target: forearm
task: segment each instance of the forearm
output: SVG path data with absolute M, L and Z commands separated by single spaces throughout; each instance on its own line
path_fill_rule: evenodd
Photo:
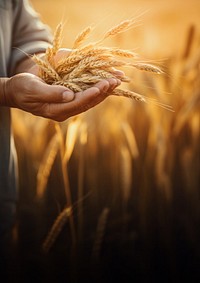
M 19 62 L 19 63 L 16 67 L 14 71 L 15 75 L 16 74 L 24 72 L 27 72 L 30 68 L 34 66 L 36 64 L 29 58 L 27 58 L 23 60 Z
M 24 59 L 19 62 L 16 67 L 14 71 L 15 74 L 26 72 L 30 72 L 28 71 L 31 70 L 31 68 L 35 66 L 35 63 L 31 60 L 32 59 L 28 57 Z M 41 53 L 37 54 L 37 56 L 43 56 L 44 54 L 45 53 Z

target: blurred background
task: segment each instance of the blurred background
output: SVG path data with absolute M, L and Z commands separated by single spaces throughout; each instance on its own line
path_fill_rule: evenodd
M 54 30 L 60 21 L 64 22 L 66 26 L 65 34 L 63 40 L 65 46 L 71 46 L 76 35 L 85 27 L 89 25 L 95 26 L 96 36 L 103 31 L 125 19 L 134 17 L 138 19 L 138 24 L 133 31 L 133 35 L 125 45 L 131 48 L 137 48 L 140 52 L 144 52 L 145 55 L 168 56 L 173 50 L 178 52 L 184 43 L 184 37 L 189 25 L 195 24 L 198 29 L 200 25 L 199 14 L 200 2 L 197 0 L 188 1 L 174 0 L 138 0 L 132 1 L 126 0 L 108 1 L 104 0 L 96 2 L 90 0 L 82 1 L 73 1 L 73 3 L 65 0 L 58 0 L 55 4 L 54 0 L 46 1 L 33 0 L 32 3 L 36 10 L 40 13 L 43 20 Z
M 96 29 L 89 40 L 94 41 L 111 27 L 126 19 L 136 18 L 136 23 L 134 28 L 107 41 L 104 45 L 132 50 L 138 53 L 141 59 L 155 64 L 163 68 L 164 74 L 159 75 L 130 70 L 128 74 L 131 78 L 129 89 L 172 106 L 174 113 L 153 104 L 143 104 L 126 98 L 110 97 L 100 105 L 80 115 L 60 124 L 16 110 L 13 111 L 14 134 L 19 160 L 20 195 L 17 222 L 13 235 L 18 262 L 18 276 L 21 282 L 86 282 L 164 282 L 200 282 L 199 266 L 200 250 L 199 238 L 200 234 L 200 184 L 199 179 L 200 159 L 200 124 L 200 1 L 129 0 L 101 1 L 32 0 L 31 2 L 43 21 L 54 31 L 60 22 L 64 22 L 63 47 L 71 48 L 75 38 L 85 27 L 92 25 Z

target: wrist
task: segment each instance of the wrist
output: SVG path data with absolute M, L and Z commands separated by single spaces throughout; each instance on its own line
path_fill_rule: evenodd
M 7 102 L 7 85 L 9 78 L 0 78 L 0 106 L 9 106 Z

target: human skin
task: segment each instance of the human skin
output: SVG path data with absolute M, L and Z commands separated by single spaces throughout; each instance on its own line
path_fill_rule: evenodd
M 75 93 L 64 86 L 48 85 L 37 76 L 38 72 L 38 67 L 28 58 L 18 64 L 15 71 L 16 75 L 9 78 L 0 78 L 0 106 L 18 108 L 35 115 L 61 122 L 73 116 L 84 112 L 100 103 L 120 84 L 120 80 L 112 78 L 110 79 L 104 79 L 85 91 Z M 58 53 L 55 58 L 57 60 L 67 55 L 70 51 L 66 49 L 62 49 Z M 120 76 L 120 71 L 116 71 Z

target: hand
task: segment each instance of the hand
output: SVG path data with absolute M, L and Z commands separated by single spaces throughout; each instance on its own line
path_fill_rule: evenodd
M 18 108 L 31 113 L 35 115 L 59 121 L 64 121 L 70 117 L 81 113 L 95 106 L 104 100 L 112 90 L 120 84 L 120 80 L 112 79 L 102 80 L 94 86 L 84 91 L 74 93 L 70 90 L 62 86 L 48 85 L 35 75 L 27 73 L 22 73 L 9 78 L 1 80 L 2 93 L 0 96 L 0 105 L 5 106 Z

